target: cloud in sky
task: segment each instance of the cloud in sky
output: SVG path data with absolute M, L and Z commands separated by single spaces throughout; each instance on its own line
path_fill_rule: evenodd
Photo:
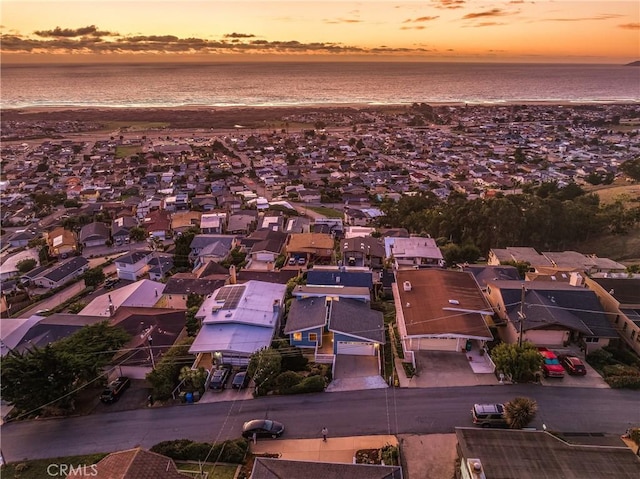
M 627 24 L 623 24 L 617 26 L 622 29 L 635 30 L 640 30 L 640 23 L 629 23 Z
M 57 27 L 52 30 L 40 31 L 35 34 L 40 38 L 33 38 L 17 34 L 0 34 L 1 52 L 6 53 L 102 54 L 120 53 L 181 54 L 261 53 L 276 54 L 316 54 L 320 53 L 363 54 L 425 53 L 424 48 L 406 48 L 383 46 L 367 48 L 330 42 L 302 42 L 294 40 L 277 40 L 273 41 L 257 39 L 255 34 L 234 32 L 225 34 L 218 40 L 195 38 L 183 38 L 173 35 L 123 35 L 111 32 L 102 32 L 94 26 L 72 29 L 64 29 Z M 419 24 L 414 28 L 424 28 Z
M 462 18 L 466 20 L 469 19 L 473 19 L 489 17 L 498 17 L 502 16 L 513 15 L 513 13 L 507 12 L 498 8 L 494 8 L 486 11 L 470 13 L 463 16 Z
M 542 21 L 565 22 L 595 21 L 608 20 L 623 17 L 623 15 L 613 14 L 601 14 L 596 16 L 586 17 L 563 17 L 543 19 Z
M 357 19 L 339 18 L 335 19 L 327 19 L 323 20 L 324 23 L 329 24 L 345 24 L 362 23 L 362 21 Z
M 413 19 L 408 19 L 402 22 L 405 23 L 418 23 L 432 21 L 439 18 L 439 16 L 422 16 L 424 17 L 420 17 Z
M 467 0 L 432 0 L 432 4 L 435 8 L 448 9 L 457 9 L 462 8 L 465 4 Z

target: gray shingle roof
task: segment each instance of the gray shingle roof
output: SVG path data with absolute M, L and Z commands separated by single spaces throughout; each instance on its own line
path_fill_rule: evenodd
M 326 325 L 326 307 L 324 298 L 304 298 L 306 299 L 294 300 L 292 301 L 284 331 L 285 335 L 286 334 Z
M 82 256 L 78 256 L 69 259 L 55 267 L 42 276 L 56 283 L 60 281 L 70 275 L 89 264 L 88 260 Z
M 349 299 L 341 299 L 338 301 L 332 301 L 330 311 L 329 330 L 355 336 L 382 344 L 385 344 L 384 325 L 384 320 L 382 312 L 370 309 L 370 305 L 357 300 Z
M 400 466 L 388 466 L 364 464 L 346 464 L 317 462 L 262 458 L 256 458 L 251 476 L 252 479 L 307 479 L 312 478 L 335 479 L 402 479 L 402 472 Z

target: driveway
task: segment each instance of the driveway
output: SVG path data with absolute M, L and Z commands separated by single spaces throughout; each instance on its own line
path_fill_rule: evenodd
M 347 391 L 354 390 L 386 388 L 387 384 L 384 379 L 380 376 L 378 358 L 374 356 L 346 355 L 337 355 L 334 369 L 333 380 L 326 389 L 327 392 Z
M 416 375 L 408 381 L 406 385 L 401 383 L 401 386 L 416 387 L 444 387 L 461 386 L 492 385 L 500 383 L 494 373 L 484 374 L 475 374 L 471 366 L 467 354 L 460 352 L 434 351 L 421 351 L 416 354 Z

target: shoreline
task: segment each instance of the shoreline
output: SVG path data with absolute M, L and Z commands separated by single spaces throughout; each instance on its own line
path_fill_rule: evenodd
M 594 105 L 627 105 L 640 104 L 640 99 L 621 99 L 617 100 L 520 100 L 446 101 L 424 101 L 389 103 L 318 103 L 275 105 L 204 105 L 200 104 L 170 105 L 65 105 L 41 105 L 13 107 L 0 106 L 0 112 L 11 113 L 46 113 L 66 111 L 95 111 L 109 112 L 141 110 L 146 111 L 211 111 L 264 110 L 276 110 L 335 109 L 388 109 L 409 107 L 416 103 L 438 107 L 467 106 L 474 107 L 527 106 L 571 106 Z

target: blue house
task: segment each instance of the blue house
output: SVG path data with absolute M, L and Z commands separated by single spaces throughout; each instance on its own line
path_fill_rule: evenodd
M 339 286 L 352 287 L 366 287 L 371 291 L 373 287 L 373 275 L 371 271 L 346 271 L 344 268 L 327 270 L 315 268 L 307 272 L 307 285 Z
M 337 355 L 354 355 L 375 356 L 379 355 L 379 346 L 385 343 L 383 313 L 370 309 L 370 304 L 356 299 L 329 297 L 305 297 L 292 302 L 284 332 L 289 336 L 290 345 L 313 351 L 316 362 L 332 363 Z

